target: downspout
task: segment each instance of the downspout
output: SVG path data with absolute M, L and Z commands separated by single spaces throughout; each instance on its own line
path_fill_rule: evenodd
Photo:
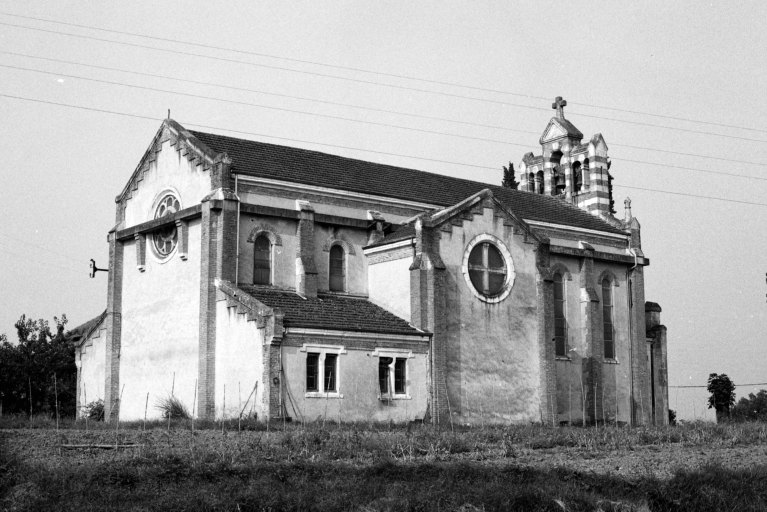
M 235 279 L 234 286 L 236 287 L 238 284 L 239 262 L 239 256 L 240 248 L 239 244 L 240 224 L 240 214 L 241 202 L 238 195 L 238 174 L 234 172 L 235 182 L 235 188 L 234 192 L 238 199 L 237 206 L 236 234 L 235 266 Z

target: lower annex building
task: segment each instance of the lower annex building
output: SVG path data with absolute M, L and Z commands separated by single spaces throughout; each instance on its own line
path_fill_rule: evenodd
M 617 422 L 631 424 L 668 423 L 666 328 L 659 323 L 659 305 L 644 301 L 644 267 L 650 263 L 641 250 L 640 227 L 627 199 L 623 221 L 614 217 L 608 148 L 600 133 L 587 140 L 563 115 L 564 102 L 558 97 L 553 106 L 557 111 L 540 138 L 541 154 L 524 154 L 515 189 L 300 149 L 188 130 L 171 119 L 164 121 L 116 201 L 116 224 L 110 232 L 107 311 L 69 333 L 77 342 L 78 406 L 103 398 L 107 418 L 136 419 L 161 417 L 157 402 L 172 394 L 199 418 L 235 418 L 243 411 L 260 419 L 424 421 L 471 423 L 542 422 L 548 424 Z

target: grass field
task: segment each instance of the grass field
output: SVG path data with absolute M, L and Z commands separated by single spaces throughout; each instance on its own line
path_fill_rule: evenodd
M 7 510 L 354 510 L 366 511 L 431 510 L 544 510 L 559 511 L 600 510 L 767 510 L 767 425 L 761 423 L 720 425 L 699 423 L 663 428 L 549 428 L 536 425 L 437 429 L 428 425 L 352 424 L 243 424 L 194 424 L 187 420 L 141 424 L 114 424 L 69 422 L 56 429 L 49 419 L 0 418 L 0 508 Z

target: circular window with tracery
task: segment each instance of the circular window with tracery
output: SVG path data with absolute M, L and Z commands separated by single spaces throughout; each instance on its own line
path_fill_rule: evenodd
M 175 249 L 178 238 L 177 230 L 175 224 L 171 224 L 160 229 L 153 234 L 154 248 L 161 257 L 167 257 Z M 180 210 L 180 204 L 177 198 L 172 194 L 167 194 L 160 200 L 156 209 L 154 218 L 157 219 L 173 214 Z
M 480 299 L 486 302 L 499 302 L 507 296 L 512 287 L 515 275 L 513 264 L 510 253 L 504 244 L 494 236 L 487 234 L 483 234 L 475 238 L 467 247 L 464 255 L 463 272 L 470 289 Z

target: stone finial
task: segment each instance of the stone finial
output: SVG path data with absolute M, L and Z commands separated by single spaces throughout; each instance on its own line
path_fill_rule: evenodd
M 556 109 L 557 112 L 556 116 L 560 119 L 564 119 L 563 108 L 567 105 L 567 101 L 562 98 L 561 96 L 557 96 L 552 104 L 552 109 Z
M 628 221 L 632 219 L 631 204 L 631 200 L 628 196 L 624 201 L 624 221 L 628 222 Z

